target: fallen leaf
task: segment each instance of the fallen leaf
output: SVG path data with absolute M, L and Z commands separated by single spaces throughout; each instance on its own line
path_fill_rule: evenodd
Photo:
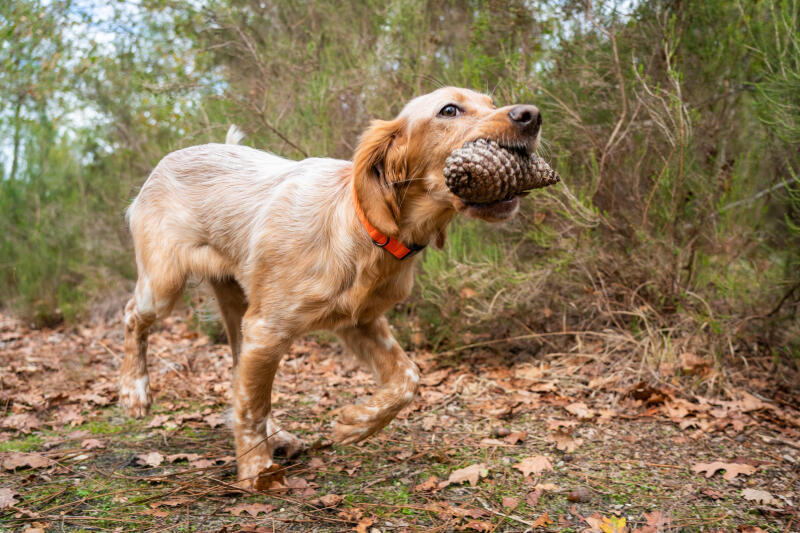
M 202 457 L 198 454 L 192 453 L 179 453 L 177 454 L 166 455 L 166 459 L 169 463 L 173 463 L 182 460 L 186 460 L 190 462 L 190 463 L 198 460 Z
M 768 492 L 762 490 L 747 488 L 742 491 L 741 495 L 747 500 L 766 505 L 773 505 L 780 506 L 781 502 L 775 498 Z
M 548 512 L 546 512 L 538 518 L 531 524 L 531 528 L 544 527 L 548 525 L 553 523 L 549 516 Z
M 415 486 L 414 489 L 415 492 L 422 492 L 435 491 L 438 487 L 439 479 L 435 476 L 430 476 L 427 480 Z
M 581 402 L 576 402 L 566 406 L 565 409 L 572 414 L 576 416 L 580 419 L 591 419 L 595 414 L 593 410 L 589 409 L 585 403 Z
M 310 468 L 315 469 L 319 469 L 325 466 L 325 462 L 321 459 L 318 457 L 313 457 L 309 462 L 307 466 Z
M 690 352 L 684 352 L 680 357 L 681 366 L 684 371 L 688 373 L 704 373 L 711 367 L 711 361 L 710 361 Z
M 519 442 L 523 442 L 526 440 L 527 436 L 526 432 L 513 432 L 503 437 L 503 441 L 513 445 Z
M 699 463 L 691 467 L 695 473 L 707 472 L 705 478 L 710 478 L 719 470 L 725 469 L 723 477 L 726 481 L 732 481 L 738 474 L 747 475 L 751 475 L 756 472 L 757 468 L 751 465 L 736 463 L 724 463 L 720 461 L 716 461 L 711 463 Z
M 161 427 L 170 419 L 169 415 L 163 414 L 165 415 L 157 415 L 153 416 L 152 420 L 148 423 L 147 428 L 154 428 Z
M 19 502 L 14 497 L 18 494 L 13 489 L 9 488 L 0 488 L 0 511 L 6 508 L 14 505 Z
M 81 448 L 89 450 L 96 449 L 102 449 L 106 448 L 106 443 L 98 439 L 89 438 L 91 439 L 86 439 L 81 442 Z
M 591 499 L 591 491 L 585 487 L 578 487 L 570 491 L 567 495 L 567 500 L 574 502 L 589 502 Z
M 269 514 L 277 508 L 274 505 L 262 503 L 252 503 L 250 504 L 241 504 L 234 506 L 224 508 L 224 510 L 229 512 L 235 516 L 240 516 L 244 511 L 252 517 L 256 517 L 261 513 Z
M 227 423 L 227 418 L 224 414 L 220 413 L 213 413 L 203 418 L 203 420 L 212 428 L 216 428 L 223 425 Z
M 365 517 L 359 521 L 355 529 L 356 533 L 367 533 L 367 528 L 373 524 L 374 520 L 369 517 Z
M 28 413 L 15 413 L 0 419 L 0 427 L 19 430 L 24 433 L 29 433 L 34 429 L 41 427 L 41 423 L 35 415 Z
M 723 493 L 714 489 L 708 488 L 704 488 L 700 490 L 701 494 L 705 495 L 712 499 L 721 499 L 725 496 L 724 495 Z
M 33 469 L 45 467 L 55 464 L 55 462 L 48 458 L 35 453 L 9 452 L 3 459 L 2 466 L 5 470 L 14 470 L 18 468 L 28 467 Z
M 490 523 L 484 521 L 472 520 L 461 526 L 456 526 L 456 529 L 461 531 L 470 530 L 482 532 L 490 532 L 494 530 L 494 526 Z
M 184 498 L 178 498 L 174 499 L 164 500 L 147 503 L 152 508 L 161 507 L 159 506 L 174 507 L 184 505 L 190 502 L 191 500 Z
M 529 492 L 526 496 L 526 504 L 532 508 L 537 506 L 540 498 L 544 491 L 540 488 L 536 488 L 535 490 Z
M 344 497 L 340 495 L 334 494 L 327 494 L 319 498 L 319 502 L 323 504 L 324 506 L 329 507 L 334 507 L 343 501 Z
M 282 490 L 287 489 L 284 483 L 285 477 L 284 470 L 279 464 L 273 464 L 259 471 L 253 484 L 253 488 L 259 491 Z
M 149 452 L 151 453 L 137 455 L 137 461 L 140 465 L 147 466 L 156 467 L 160 465 L 164 460 L 164 456 L 158 452 Z
M 519 505 L 519 501 L 517 498 L 511 497 L 504 497 L 502 500 L 502 506 L 509 509 L 514 509 Z
M 471 486 L 476 486 L 480 477 L 486 477 L 488 474 L 488 469 L 484 463 L 477 463 L 464 468 L 452 471 L 447 481 L 439 482 L 439 489 L 443 488 L 453 483 L 461 483 L 468 481 Z
M 583 443 L 583 439 L 577 438 L 573 438 L 570 434 L 560 431 L 556 431 L 556 432 L 546 437 L 546 441 L 555 443 L 557 449 L 569 453 L 574 452 L 576 448 Z
M 529 476 L 531 473 L 538 474 L 546 470 L 554 470 L 548 457 L 542 456 L 533 456 L 525 458 L 519 463 L 515 464 L 514 467 L 522 472 L 525 476 Z
M 599 527 L 603 533 L 624 533 L 627 531 L 626 524 L 626 517 L 613 517 L 603 517 Z

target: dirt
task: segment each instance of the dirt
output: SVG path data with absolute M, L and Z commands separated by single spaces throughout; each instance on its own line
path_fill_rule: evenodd
M 155 400 L 151 415 L 141 421 L 127 418 L 116 405 L 116 375 L 121 356 L 121 323 L 114 321 L 35 331 L 5 315 L 0 320 L 0 531 L 335 531 L 618 531 L 800 531 L 800 409 L 797 396 L 784 389 L 767 362 L 750 361 L 746 378 L 708 397 L 699 394 L 705 383 L 720 379 L 713 363 L 687 353 L 671 366 L 653 370 L 634 365 L 636 353 L 609 357 L 585 344 L 573 354 L 549 356 L 516 345 L 513 355 L 502 343 L 439 354 L 421 350 L 412 354 L 424 372 L 419 397 L 388 428 L 359 446 L 337 446 L 328 441 L 333 409 L 369 395 L 375 384 L 337 344 L 311 337 L 296 343 L 281 365 L 274 397 L 276 417 L 309 445 L 307 450 L 289 462 L 279 457 L 286 478 L 279 491 L 246 494 L 235 488 L 235 461 L 228 416 L 231 359 L 226 347 L 189 328 L 187 318 L 175 317 L 154 329 L 149 360 Z

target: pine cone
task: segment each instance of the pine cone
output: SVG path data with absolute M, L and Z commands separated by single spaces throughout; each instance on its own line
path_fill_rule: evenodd
M 504 149 L 493 140 L 479 139 L 466 144 L 462 147 L 453 151 L 446 161 L 444 169 L 445 183 L 451 191 L 464 201 L 472 203 L 490 203 L 510 198 L 522 192 L 551 185 L 560 181 L 560 177 L 544 160 L 533 154 L 526 156 Z

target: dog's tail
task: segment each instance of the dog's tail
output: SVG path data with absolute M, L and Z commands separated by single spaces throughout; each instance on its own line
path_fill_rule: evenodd
M 226 136 L 225 140 L 225 144 L 229 144 L 236 145 L 240 144 L 246 135 L 239 127 L 235 125 L 231 125 L 228 130 Z

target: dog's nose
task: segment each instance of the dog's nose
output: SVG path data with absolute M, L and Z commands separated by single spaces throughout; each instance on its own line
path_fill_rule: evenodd
M 521 133 L 531 135 L 537 135 L 542 122 L 541 114 L 537 107 L 530 105 L 517 105 L 510 110 L 508 115 L 512 123 L 519 129 Z

